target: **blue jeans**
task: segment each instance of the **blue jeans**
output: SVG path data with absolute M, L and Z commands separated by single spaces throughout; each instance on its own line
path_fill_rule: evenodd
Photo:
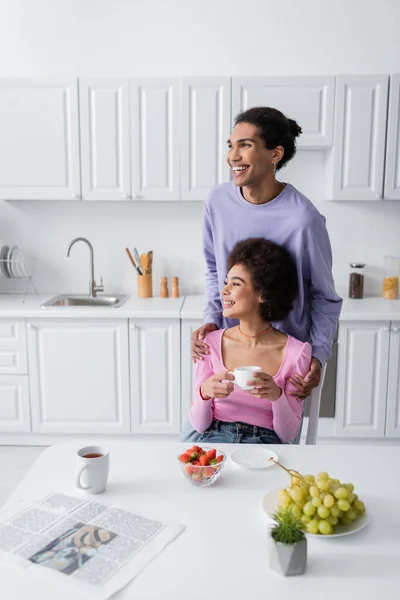
M 283 444 L 275 432 L 275 431 L 266 428 L 239 422 L 230 423 L 214 420 L 211 425 L 200 437 L 198 441 L 201 443 L 228 443 L 267 444 Z

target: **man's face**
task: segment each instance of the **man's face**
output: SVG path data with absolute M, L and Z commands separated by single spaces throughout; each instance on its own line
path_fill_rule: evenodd
M 265 179 L 271 177 L 274 171 L 274 167 L 273 163 L 276 162 L 276 149 L 268 150 L 260 136 L 256 127 L 248 123 L 240 123 L 235 126 L 228 142 L 228 146 L 227 161 L 232 170 L 235 185 L 240 187 L 260 185 Z

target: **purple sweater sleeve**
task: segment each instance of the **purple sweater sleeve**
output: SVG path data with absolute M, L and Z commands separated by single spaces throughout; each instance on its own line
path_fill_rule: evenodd
M 284 444 L 285 443 L 295 438 L 300 428 L 304 406 L 304 401 L 300 400 L 295 396 L 289 394 L 297 388 L 288 380 L 296 373 L 304 377 L 309 370 L 312 351 L 310 344 L 304 343 L 302 347 L 301 351 L 291 370 L 287 371 L 283 374 L 283 382 L 284 388 L 280 397 L 277 401 L 271 402 L 273 414 L 273 429 Z
M 311 326 L 310 339 L 314 355 L 323 365 L 331 355 L 331 349 L 342 306 L 342 299 L 336 294 L 332 272 L 332 256 L 331 245 L 324 221 L 322 221 L 310 237 L 306 246 L 304 256 L 311 280 L 310 296 L 311 306 Z
M 202 433 L 208 429 L 213 420 L 213 399 L 203 400 L 200 391 L 201 385 L 214 374 L 213 368 L 210 355 L 205 355 L 203 360 L 197 360 L 194 367 L 194 398 L 189 413 L 189 418 L 192 425 L 198 432 Z
M 219 286 L 217 268 L 212 229 L 208 205 L 209 204 L 205 203 L 203 225 L 203 247 L 207 270 L 206 275 L 206 304 L 204 312 L 204 323 L 215 323 L 220 330 L 222 323 L 222 313 L 221 296 Z

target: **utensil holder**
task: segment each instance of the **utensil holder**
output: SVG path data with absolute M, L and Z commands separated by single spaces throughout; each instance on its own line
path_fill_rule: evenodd
M 138 278 L 138 298 L 150 298 L 153 296 L 152 285 L 152 274 L 138 275 L 137 280 Z

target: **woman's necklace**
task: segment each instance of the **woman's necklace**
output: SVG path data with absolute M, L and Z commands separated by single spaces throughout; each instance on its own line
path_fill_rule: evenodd
M 262 335 L 266 333 L 271 327 L 271 324 L 269 324 L 269 325 L 266 329 L 255 335 L 248 335 L 243 332 L 240 327 L 240 325 L 238 325 L 239 331 L 242 335 L 248 338 L 257 338 Z

